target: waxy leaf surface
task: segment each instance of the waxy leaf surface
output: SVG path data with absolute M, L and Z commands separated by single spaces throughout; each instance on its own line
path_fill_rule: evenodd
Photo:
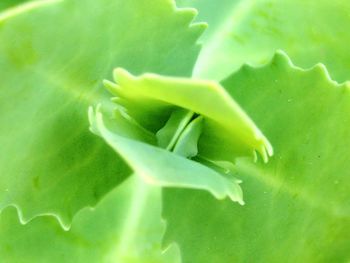
M 113 190 L 93 209 L 86 208 L 78 212 L 72 223 L 70 231 L 64 231 L 51 217 L 39 217 L 25 225 L 20 225 L 15 209 L 7 209 L 0 217 L 0 257 L 2 262 L 38 263 L 55 262 L 76 263 L 95 262 L 108 263 L 114 262 L 133 263 L 180 263 L 180 256 L 178 248 L 174 245 L 169 247 L 163 252 L 161 248 L 161 239 L 166 225 L 161 218 L 161 189 L 157 187 L 151 187 L 142 182 L 139 177 L 131 176 L 117 188 Z
M 164 201 L 165 210 L 164 215 L 168 223 L 166 240 L 174 240 L 179 244 L 184 262 L 348 262 L 350 258 L 350 214 L 349 191 L 350 185 L 348 153 L 350 146 L 349 131 L 350 117 L 350 84 L 340 85 L 330 80 L 324 66 L 318 65 L 308 71 L 294 67 L 284 54 L 278 53 L 271 63 L 261 68 L 252 68 L 247 65 L 221 83 L 227 91 L 240 103 L 269 139 L 274 147 L 274 155 L 267 164 L 255 163 L 243 158 L 237 162 L 238 177 L 242 179 L 246 204 L 242 207 L 236 206 L 229 202 L 216 200 L 204 193 L 187 190 L 166 189 Z
M 195 6 L 201 15 L 200 21 L 212 21 L 208 25 L 214 24 L 213 32 L 204 39 L 203 50 L 196 65 L 194 74 L 199 77 L 220 80 L 245 63 L 260 65 L 267 63 L 278 48 L 286 51 L 296 65 L 306 68 L 310 67 L 320 62 L 325 64 L 331 75 L 337 81 L 347 81 L 350 77 L 350 54 L 348 46 L 350 39 L 350 18 L 349 14 L 350 6 L 350 0 L 336 0 L 332 1 L 324 0 L 315 1 L 295 0 L 251 0 L 229 1 L 213 1 L 209 0 L 197 1 L 189 1 L 181 0 L 180 3 L 189 2 L 186 6 Z M 214 10 L 224 10 L 218 16 L 215 11 L 207 12 L 208 7 Z
M 107 97 L 101 86 L 101 80 L 110 76 L 113 68 L 121 66 L 134 73 L 153 72 L 178 76 L 189 76 L 199 49 L 195 42 L 205 25 L 189 25 L 195 14 L 193 10 L 184 10 L 176 9 L 173 2 L 160 0 L 153 1 L 91 0 L 86 1 L 70 0 L 68 1 L 56 1 L 5 17 L 0 20 L 0 66 L 1 70 L 0 95 L 0 209 L 12 204 L 18 207 L 22 221 L 26 221 L 38 214 L 52 214 L 57 216 L 66 227 L 76 211 L 88 205 L 94 205 L 97 201 L 130 173 L 129 169 L 103 141 L 89 132 L 88 127 L 87 110 L 89 105 L 105 100 Z

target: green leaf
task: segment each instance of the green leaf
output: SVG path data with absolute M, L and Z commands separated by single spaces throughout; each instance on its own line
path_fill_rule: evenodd
M 116 97 L 112 98 L 118 108 L 113 112 L 98 105 L 95 111 L 91 108 L 89 114 L 91 126 L 91 131 L 100 136 L 124 159 L 135 173 L 151 184 L 168 187 L 181 187 L 207 190 L 216 197 L 221 199 L 227 196 L 243 205 L 242 194 L 239 185 L 240 181 L 229 175 L 230 169 L 223 173 L 213 168 L 215 161 L 225 161 L 233 165 L 235 158 L 242 156 L 256 156 L 256 151 L 260 153 L 265 162 L 272 153 L 272 147 L 260 131 L 243 111 L 221 86 L 213 82 L 196 80 L 185 78 L 165 77 L 153 74 L 147 74 L 137 77 L 120 68 L 115 70 L 114 77 L 117 84 L 110 82 L 105 82 L 107 89 Z M 213 165 L 208 166 L 205 160 Z M 199 158 L 191 160 L 194 156 Z
M 199 7 L 199 14 L 203 9 L 202 21 L 214 21 L 215 31 L 204 41 L 204 48 L 196 65 L 195 74 L 197 76 L 213 79 L 220 80 L 245 63 L 249 63 L 253 65 L 261 65 L 267 63 L 278 48 L 287 52 L 296 65 L 308 68 L 320 62 L 325 64 L 334 78 L 339 81 L 344 81 L 350 78 L 350 54 L 348 50 L 348 44 L 350 40 L 350 20 L 349 15 L 350 1 L 346 0 L 329 1 L 325 0 L 315 1 L 293 0 L 245 0 L 229 2 L 225 1 L 215 1 L 216 6 L 211 9 L 225 9 L 221 16 L 213 12 L 206 12 L 207 8 L 214 5 L 213 1 L 208 0 L 193 4 Z
M 201 116 L 196 118 L 191 122 L 190 122 L 179 137 L 177 142 L 173 150 L 173 152 L 180 155 L 185 157 L 190 158 L 194 157 L 198 155 L 198 142 L 203 130 L 203 117 Z
M 163 148 L 170 150 L 174 147 L 179 137 L 186 127 L 190 122 L 194 115 L 194 112 L 183 109 L 180 108 L 173 111 L 170 116 L 166 123 L 156 134 L 158 145 Z
M 214 170 L 176 154 L 172 153 L 167 150 L 148 144 L 141 140 L 135 140 L 135 138 L 126 137 L 127 134 L 133 134 L 130 132 L 121 135 L 120 128 L 127 125 L 122 123 L 128 121 L 121 118 L 108 120 L 118 128 L 113 130 L 106 127 L 102 114 L 99 108 L 95 112 L 90 111 L 90 120 L 92 120 L 93 125 L 91 129 L 102 137 L 106 142 L 110 146 L 125 160 L 134 172 L 149 184 L 158 186 L 169 187 L 176 187 L 202 189 L 209 191 L 217 198 L 222 199 L 228 197 L 232 200 L 243 204 L 242 192 L 239 186 L 239 181 L 232 178 L 228 178 L 219 173 Z
M 204 43 L 213 37 L 216 31 L 220 29 L 220 25 L 224 23 L 226 18 L 230 16 L 233 9 L 238 5 L 241 0 L 222 0 L 218 1 L 208 0 L 176 0 L 176 4 L 180 7 L 190 7 L 194 8 L 198 10 L 198 16 L 196 17 L 196 21 L 205 21 L 209 26 L 208 28 L 200 38 Z
M 309 70 L 303 70 L 292 65 L 285 55 L 278 53 L 269 65 L 260 68 L 244 67 L 221 83 L 228 91 L 239 102 L 270 140 L 274 148 L 274 155 L 267 164 L 255 163 L 243 158 L 237 162 L 238 175 L 244 182 L 246 206 L 238 207 L 229 202 L 216 200 L 204 193 L 187 190 L 166 189 L 164 198 L 165 216 L 168 222 L 166 241 L 174 240 L 179 244 L 185 262 L 348 262 L 350 258 L 350 213 L 349 192 L 350 186 L 348 154 L 350 147 L 349 133 L 350 113 L 350 83 L 340 85 L 330 79 L 323 65 L 318 65 Z
M 189 76 L 199 50 L 195 42 L 205 27 L 203 24 L 190 25 L 196 11 L 188 9 L 176 9 L 171 1 L 156 0 L 151 2 L 144 0 L 133 1 L 111 0 L 69 0 L 61 2 L 55 1 L 19 12 L 15 12 L 0 19 L 0 64 L 1 72 L 0 95 L 0 201 L 0 209 L 12 204 L 18 207 L 22 221 L 27 221 L 40 213 L 57 215 L 66 228 L 73 215 L 83 207 L 94 204 L 129 174 L 130 170 L 118 156 L 101 140 L 88 131 L 88 121 L 86 115 L 88 105 L 107 100 L 107 95 L 101 87 L 101 79 L 110 77 L 113 67 L 123 67 L 134 73 L 153 72 L 178 76 Z
M 0 11 L 1 11 L 8 8 L 13 7 L 19 4 L 21 4 L 27 2 L 27 0 L 2 0 L 0 3 Z
M 0 26 L 2 23 L 6 23 L 6 20 L 8 20 L 14 17 L 31 11 L 38 8 L 41 8 L 47 5 L 54 5 L 64 0 L 34 0 L 32 1 L 5 1 L 0 3 Z
M 125 107 L 126 113 L 136 120 L 140 125 L 153 132 L 159 131 L 160 125 L 165 124 L 174 109 L 184 109 L 202 115 L 204 118 L 202 136 L 198 143 L 200 154 L 205 157 L 214 160 L 225 158 L 225 160 L 233 162 L 237 156 L 249 155 L 254 156 L 255 151 L 259 152 L 265 161 L 272 155 L 272 148 L 268 141 L 260 131 L 240 107 L 227 93 L 222 87 L 215 82 L 182 78 L 166 77 L 153 74 L 146 74 L 136 77 L 122 69 L 116 69 L 114 73 L 114 78 L 117 83 L 117 85 L 107 81 L 106 85 L 109 91 L 115 96 L 114 101 L 119 105 Z M 184 119 L 190 118 L 184 112 Z
M 147 186 L 136 176 L 132 176 L 120 186 L 112 191 L 93 209 L 86 208 L 79 212 L 73 220 L 71 229 L 65 232 L 51 217 L 39 217 L 25 225 L 19 224 L 15 209 L 7 209 L 0 217 L 0 257 L 2 262 L 19 262 L 23 263 L 42 262 L 70 262 L 74 263 L 83 262 L 113 262 L 134 263 L 138 262 L 149 263 L 180 263 L 180 256 L 178 248 L 174 245 L 168 247 L 166 251 L 162 252 L 161 247 L 161 240 L 165 226 L 164 222 L 161 218 L 161 192 L 160 188 Z

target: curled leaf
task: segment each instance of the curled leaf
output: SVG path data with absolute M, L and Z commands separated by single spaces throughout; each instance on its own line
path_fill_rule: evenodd
M 98 106 L 95 111 L 90 107 L 89 117 L 92 131 L 103 138 L 125 161 L 134 172 L 150 183 L 170 187 L 181 187 L 197 189 L 204 189 L 210 192 L 216 197 L 221 199 L 227 196 L 243 205 L 242 191 L 239 185 L 240 181 L 232 176 L 233 164 L 236 158 L 242 156 L 255 156 L 256 151 L 260 153 L 265 162 L 272 153 L 272 148 L 270 144 L 253 122 L 226 91 L 217 83 L 184 78 L 166 77 L 153 74 L 146 74 L 136 77 L 122 69 L 118 68 L 113 72 L 117 84 L 105 80 L 106 87 L 115 97 L 111 100 L 116 103 L 116 108 L 112 112 L 103 104 Z M 224 167 L 224 163 L 231 163 L 230 168 Z

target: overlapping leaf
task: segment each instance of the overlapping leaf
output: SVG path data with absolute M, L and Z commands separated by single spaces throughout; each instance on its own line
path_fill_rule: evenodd
M 222 0 L 218 1 L 206 0 L 175 0 L 178 7 L 190 7 L 194 8 L 198 10 L 198 16 L 196 17 L 196 21 L 204 21 L 208 24 L 208 28 L 200 38 L 204 43 L 212 38 L 217 31 L 220 30 L 220 27 L 226 20 L 231 14 L 232 10 L 234 10 L 240 2 L 240 0 Z M 204 46 L 205 49 L 205 43 Z
M 53 3 L 7 16 L 0 21 L 0 66 L 1 70 L 0 95 L 0 201 L 1 209 L 11 204 L 21 207 L 23 222 L 38 214 L 58 214 L 63 224 L 67 225 L 75 212 L 85 206 L 94 204 L 105 194 L 129 174 L 129 170 L 115 153 L 98 138 L 88 131 L 87 106 L 97 101 L 103 101 L 106 97 L 100 85 L 102 79 L 110 75 L 114 67 L 121 66 L 134 73 L 154 72 L 178 76 L 189 76 L 199 49 L 195 42 L 204 28 L 203 24 L 188 26 L 196 13 L 192 10 L 176 10 L 172 2 L 160 0 L 152 1 L 90 0 L 86 1 L 71 0 L 67 1 L 50 1 Z
M 218 15 L 214 12 L 206 12 L 207 8 L 214 4 L 212 0 L 203 0 L 192 4 L 199 8 L 199 12 L 204 11 L 201 20 L 213 22 L 216 30 L 204 41 L 204 47 L 195 69 L 196 76 L 220 80 L 245 63 L 256 65 L 261 65 L 268 62 L 277 49 L 285 50 L 295 64 L 304 67 L 310 67 L 317 63 L 321 62 L 325 64 L 334 78 L 339 81 L 344 81 L 350 78 L 350 56 L 348 50 L 348 43 L 350 39 L 350 20 L 349 16 L 350 4 L 349 0 L 336 0 L 332 1 L 322 0 L 316 1 L 294 0 L 243 0 L 230 2 L 226 1 L 215 1 L 216 7 L 211 8 L 215 10 L 225 10 Z
M 100 107 L 90 113 L 91 130 L 105 140 L 129 165 L 135 172 L 149 182 L 162 186 L 185 187 L 209 190 L 215 197 L 222 198 L 228 196 L 234 201 L 243 202 L 240 189 L 238 185 L 238 180 L 207 167 L 205 162 L 214 164 L 219 161 L 225 161 L 233 165 L 235 158 L 242 156 L 254 156 L 257 150 L 266 162 L 273 149 L 267 140 L 244 112 L 220 85 L 213 82 L 195 80 L 184 78 L 164 77 L 152 74 L 146 74 L 136 78 L 120 68 L 115 71 L 116 84 L 106 81 L 107 87 L 115 97 L 113 99 L 118 107 L 114 113 L 108 115 L 106 124 Z M 195 100 L 192 98 L 200 94 Z
M 238 208 L 229 202 L 218 201 L 203 193 L 186 190 L 165 190 L 165 216 L 168 221 L 167 240 L 176 240 L 180 246 L 184 262 L 348 262 L 350 258 L 350 214 L 349 191 L 350 186 L 348 154 L 350 143 L 348 134 L 350 119 L 350 84 L 339 85 L 330 80 L 323 66 L 319 65 L 309 70 L 302 70 L 293 66 L 284 54 L 277 54 L 269 65 L 257 69 L 246 66 L 221 83 L 247 111 L 274 146 L 275 154 L 267 164 L 255 164 L 243 159 L 238 162 L 237 168 L 244 183 L 246 205 Z
M 74 219 L 70 231 L 66 232 L 51 217 L 39 217 L 23 226 L 18 221 L 16 211 L 8 209 L 0 216 L 0 258 L 2 262 L 40 263 L 53 262 L 91 263 L 100 262 L 113 262 L 134 263 L 138 262 L 149 263 L 180 263 L 180 256 L 177 247 L 173 245 L 163 253 L 161 249 L 161 240 L 164 229 L 164 223 L 161 219 L 161 188 L 146 186 L 138 177 L 132 176 L 106 196 L 93 210 L 87 208 L 79 212 Z
M 206 189 L 219 198 L 227 196 L 241 202 L 240 189 L 232 174 L 226 175 L 228 162 L 257 150 L 266 158 L 271 148 L 265 138 L 234 102 L 229 111 L 220 87 L 213 83 L 147 75 L 138 79 L 119 71 L 117 80 L 120 85 L 108 84 L 118 97 L 115 101 L 121 106 L 110 119 L 104 117 L 101 108 L 91 113 L 92 129 L 106 140 L 118 155 L 87 131 L 86 109 L 88 105 L 101 101 L 107 113 L 113 108 L 99 84 L 101 79 L 110 77 L 111 68 L 123 67 L 134 74 L 150 72 L 176 76 L 189 76 L 198 50 L 194 43 L 204 26 L 188 26 L 195 12 L 175 10 L 170 1 L 72 0 L 63 2 L 47 1 L 48 5 L 37 5 L 0 17 L 0 66 L 2 70 L 0 86 L 0 207 L 19 204 L 23 211 L 22 222 L 41 213 L 56 215 L 66 226 L 75 212 L 84 206 L 94 204 L 130 173 L 130 168 L 147 181 L 158 185 Z M 168 238 L 180 241 L 185 262 L 349 262 L 350 218 L 347 151 L 350 147 L 348 136 L 350 108 L 349 87 L 331 82 L 321 65 L 307 72 L 293 67 L 284 55 L 278 55 L 269 66 L 259 69 L 245 67 L 222 83 L 249 114 L 276 147 L 277 153 L 270 164 L 255 164 L 250 160 L 240 160 L 237 165 L 238 175 L 245 183 L 247 207 L 236 206 L 228 201 L 218 201 L 202 192 L 183 190 L 166 190 L 165 214 L 170 223 Z M 344 0 L 328 1 L 262 1 L 221 1 L 217 12 L 225 11 L 211 31 L 204 39 L 209 44 L 197 65 L 196 76 L 220 78 L 247 61 L 256 65 L 266 62 L 277 47 L 287 50 L 298 65 L 309 66 L 320 61 L 326 63 L 337 80 L 346 80 L 349 70 L 347 46 L 348 2 Z M 163 258 L 160 254 L 159 240 L 163 229 L 160 219 L 159 189 L 143 187 L 138 179 L 133 178 L 114 192 L 93 212 L 85 210 L 78 215 L 70 232 L 64 232 L 48 218 L 40 218 L 25 226 L 18 225 L 13 210 L 6 210 L 1 219 L 0 255 L 6 260 L 89 262 L 103 261 L 142 262 L 170 262 L 179 260 L 176 248 Z M 210 4 L 202 2 L 203 7 L 211 10 Z

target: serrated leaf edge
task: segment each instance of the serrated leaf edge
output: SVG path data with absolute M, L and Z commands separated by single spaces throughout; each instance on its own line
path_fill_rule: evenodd
M 187 22 L 187 31 L 193 33 L 193 46 L 198 48 L 198 53 L 199 53 L 201 45 L 198 41 L 199 38 L 208 26 L 208 24 L 204 22 L 193 22 L 198 13 L 198 11 L 194 8 L 180 8 L 176 6 L 176 2 L 173 0 L 168 0 L 171 5 L 171 10 L 168 11 L 170 15 L 177 16 L 183 16 L 188 15 L 189 18 Z M 23 212 L 19 205 L 12 203 L 9 204 L 0 208 L 0 214 L 9 207 L 13 207 L 16 209 L 19 221 L 22 225 L 24 225 L 30 222 L 34 219 L 38 217 L 42 217 L 46 216 L 55 218 L 64 231 L 69 231 L 73 221 L 76 214 L 85 209 L 94 209 L 100 202 L 103 198 L 102 199 L 97 201 L 95 204 L 85 206 L 75 212 L 71 218 L 69 223 L 64 221 L 61 216 L 61 212 L 55 212 L 39 213 L 29 217 L 25 217 Z M 38 8 L 48 6 L 52 4 L 62 3 L 67 0 L 38 0 L 34 1 L 31 1 L 5 10 L 0 13 L 0 25 L 4 23 L 8 20 L 19 15 L 38 9 Z M 186 28 L 184 28 L 185 33 Z

